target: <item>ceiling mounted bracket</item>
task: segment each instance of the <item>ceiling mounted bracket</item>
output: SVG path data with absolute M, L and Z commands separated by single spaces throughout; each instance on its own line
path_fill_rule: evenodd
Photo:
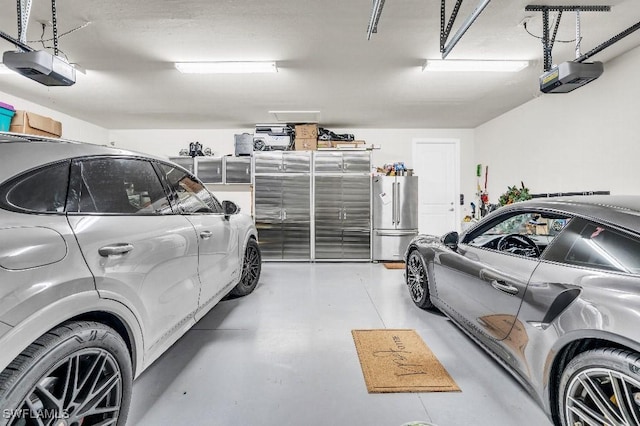
M 543 21 L 543 34 L 542 38 L 544 62 L 544 71 L 546 72 L 551 70 L 553 64 L 552 55 L 552 51 L 556 38 L 559 26 L 563 12 L 576 12 L 577 16 L 576 21 L 576 31 L 577 35 L 576 42 L 576 56 L 579 56 L 580 46 L 580 21 L 579 14 L 582 12 L 610 12 L 611 6 L 580 6 L 578 5 L 564 6 L 529 5 L 525 7 L 525 11 L 530 12 L 541 12 Z M 558 12 L 555 23 L 553 33 L 550 37 L 549 18 L 549 12 Z M 585 60 L 578 61 L 579 57 L 575 61 L 580 62 Z
M 465 21 L 454 35 L 449 42 L 450 33 L 456 19 L 463 0 L 457 0 L 450 18 L 445 28 L 446 14 L 446 0 L 441 0 L 441 20 L 440 43 L 440 50 L 442 55 L 442 59 L 445 59 L 482 12 L 490 2 L 492 0 L 481 0 L 478 5 Z

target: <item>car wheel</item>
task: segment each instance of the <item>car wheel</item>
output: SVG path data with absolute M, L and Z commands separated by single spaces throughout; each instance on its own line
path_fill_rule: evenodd
M 0 375 L 0 405 L 2 412 L 0 424 L 9 426 L 48 425 L 125 425 L 130 403 L 132 384 L 132 368 L 128 349 L 122 338 L 112 329 L 97 322 L 70 322 L 61 325 L 39 338 L 19 355 Z
M 244 257 L 240 282 L 231 290 L 230 295 L 234 297 L 240 297 L 250 294 L 254 290 L 258 283 L 261 271 L 261 253 L 257 241 L 250 239 L 247 244 Z
M 426 265 L 422 256 L 417 249 L 410 253 L 406 267 L 406 283 L 409 289 L 412 300 L 417 306 L 423 309 L 429 309 L 434 307 L 430 299 L 428 284 L 428 278 Z
M 636 425 L 640 424 L 640 354 L 618 349 L 607 348 L 588 351 L 575 357 L 568 365 L 562 375 L 559 392 L 559 411 L 563 426 L 586 425 Z

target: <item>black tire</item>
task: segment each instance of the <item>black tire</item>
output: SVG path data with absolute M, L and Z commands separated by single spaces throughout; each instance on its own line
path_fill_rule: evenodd
M 99 424 L 125 426 L 130 403 L 133 377 L 130 355 L 126 344 L 117 332 L 101 323 L 91 322 L 68 322 L 57 327 L 39 338 L 20 354 L 0 375 L 0 424 L 4 426 L 31 425 L 56 425 L 60 424 L 89 426 Z
M 422 309 L 432 309 L 434 306 L 430 299 L 430 294 L 428 284 L 428 275 L 426 263 L 418 250 L 413 250 L 410 254 L 407 260 L 405 275 L 406 282 L 413 302 Z
M 560 418 L 562 426 L 571 426 L 579 424 L 597 424 L 640 425 L 640 354 L 620 349 L 605 348 L 591 350 L 580 354 L 570 361 L 563 373 L 560 383 L 558 405 Z M 584 422 L 587 417 L 590 422 Z
M 260 277 L 261 269 L 261 254 L 259 246 L 256 240 L 250 239 L 247 243 L 245 251 L 240 282 L 228 293 L 232 297 L 240 297 L 245 296 L 253 292 L 257 285 Z

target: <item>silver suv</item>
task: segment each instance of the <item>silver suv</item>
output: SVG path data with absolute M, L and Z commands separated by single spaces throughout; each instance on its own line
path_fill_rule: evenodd
M 252 218 L 239 214 L 234 202 L 220 202 L 188 171 L 168 161 L 126 151 L 76 142 L 0 133 L 0 349 L 0 425 L 125 425 L 134 379 L 226 295 L 241 296 L 251 293 L 257 285 L 261 269 L 261 255 Z

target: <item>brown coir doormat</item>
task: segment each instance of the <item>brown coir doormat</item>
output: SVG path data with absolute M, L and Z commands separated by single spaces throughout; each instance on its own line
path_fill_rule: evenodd
M 389 262 L 383 264 L 386 269 L 404 269 L 405 267 L 405 263 L 403 262 Z
M 353 336 L 366 384 L 369 393 L 420 392 L 432 392 L 461 391 L 458 386 L 417 333 L 413 330 L 373 329 L 375 330 L 352 330 Z

